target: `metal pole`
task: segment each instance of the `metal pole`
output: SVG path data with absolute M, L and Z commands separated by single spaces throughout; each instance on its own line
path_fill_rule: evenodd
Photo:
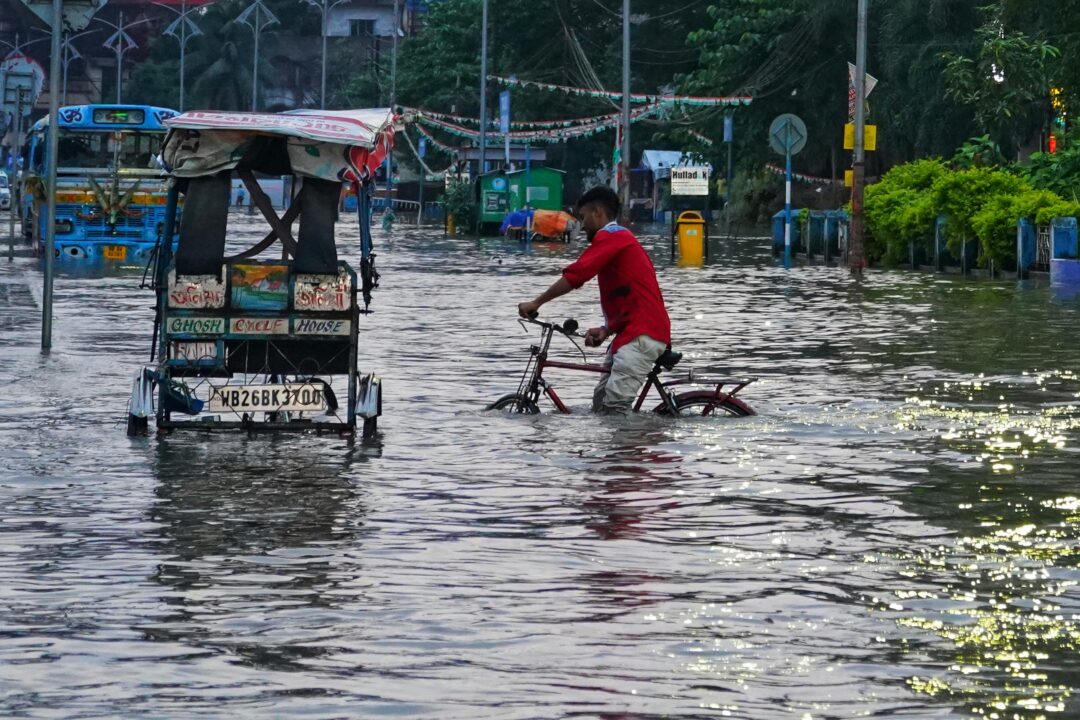
M 622 172 L 620 179 L 620 196 L 625 216 L 629 217 L 630 186 L 629 175 L 631 145 L 630 134 L 630 61 L 630 0 L 623 0 L 623 94 L 622 123 L 623 127 L 621 156 L 620 161 Z
M 325 109 L 326 105 L 326 77 L 327 55 L 327 20 L 328 8 L 327 4 L 328 0 L 323 0 L 322 5 L 322 27 L 321 50 L 320 109 Z
M 864 224 L 863 209 L 865 178 L 865 127 L 867 40 L 867 24 L 868 4 L 867 0 L 858 0 L 858 18 L 855 84 L 856 88 L 855 126 L 852 201 L 850 269 L 855 274 L 861 274 L 866 265 L 864 237 Z
M 121 104 L 122 61 L 124 46 L 124 31 L 123 12 L 121 11 L 119 15 L 117 42 L 117 76 L 116 103 Z
M 725 210 L 725 217 L 728 236 L 731 232 L 731 207 L 733 191 L 732 189 L 733 181 L 733 146 L 734 142 L 733 119 L 732 117 L 732 134 L 727 143 L 727 162 L 726 185 Z
M 789 148 L 785 155 L 786 162 L 785 179 L 785 260 L 790 261 L 792 253 L 792 169 L 790 145 L 791 124 L 789 123 L 787 127 L 788 140 L 787 147 Z
M 52 0 L 52 29 L 49 79 L 50 85 L 49 123 L 47 137 L 47 181 L 46 185 L 47 203 L 45 238 L 44 276 L 42 306 L 42 328 L 41 345 L 43 353 L 48 353 L 52 345 L 53 291 L 53 275 L 55 235 L 57 164 L 59 127 L 58 118 L 61 71 L 61 41 L 63 21 L 62 8 L 62 0 Z
M 258 58 L 259 38 L 260 24 L 259 17 L 260 7 L 256 4 L 255 11 L 255 22 L 253 27 L 254 33 L 253 75 L 252 100 L 252 112 L 257 112 L 257 95 L 258 73 Z
M 14 245 L 15 239 L 14 218 L 17 205 L 16 201 L 15 182 L 16 175 L 14 171 L 9 179 L 9 190 L 11 194 L 11 205 L 9 209 L 9 244 L 8 259 L 10 263 L 14 258 Z M 6 104 L 7 98 L 7 73 L 0 67 L 0 112 Z M 4 131 L 10 130 L 5 126 Z M 0 154 L 0 159 L 2 159 L 2 154 Z M 14 152 L 14 143 L 12 150 Z
M 8 259 L 13 262 L 14 256 L 14 218 L 17 206 L 17 199 L 21 204 L 21 187 L 19 193 L 14 192 L 19 177 L 18 166 L 22 151 L 22 126 L 24 89 L 16 88 L 16 111 L 14 121 L 14 127 L 15 133 L 13 147 L 14 156 L 13 165 L 13 178 L 9 179 L 12 193 L 12 201 L 9 210 L 9 230 L 10 234 Z
M 62 105 L 67 105 L 68 66 L 70 61 L 69 58 L 70 54 L 69 49 L 69 39 L 66 32 L 62 47 L 63 76 L 62 81 Z
M 398 42 L 398 22 L 399 0 L 394 0 L 394 13 L 391 70 L 391 90 L 390 103 L 392 111 L 396 104 L 396 77 Z M 392 152 L 388 152 L 386 160 L 386 171 L 387 181 L 386 192 L 387 206 L 384 217 L 392 218 L 392 188 L 393 184 L 392 165 Z
M 179 108 L 180 112 L 184 112 L 185 94 L 185 66 L 186 44 L 187 37 L 186 32 L 187 21 L 186 16 L 187 11 L 186 6 L 186 0 L 182 0 L 181 7 L 181 15 L 180 30 L 181 34 L 180 41 L 180 66 L 179 89 Z
M 393 9 L 394 17 L 391 77 L 391 103 L 392 109 L 396 101 L 396 77 L 398 46 L 399 16 L 399 0 L 394 0 L 394 5 Z
M 486 156 L 487 122 L 487 97 L 488 47 L 488 0 L 482 0 L 481 70 L 480 87 L 480 109 L 479 160 L 478 177 L 485 172 Z

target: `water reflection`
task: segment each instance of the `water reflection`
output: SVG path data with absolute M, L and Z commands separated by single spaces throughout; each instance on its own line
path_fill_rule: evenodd
M 155 442 L 151 465 L 159 484 L 149 519 L 160 527 L 162 560 L 152 578 L 167 589 L 163 597 L 169 612 L 154 623 L 140 628 L 148 638 L 225 652 L 250 665 L 279 670 L 299 669 L 298 663 L 334 652 L 332 646 L 310 644 L 323 634 L 324 622 L 344 605 L 363 602 L 364 572 L 357 556 L 363 547 L 365 505 L 351 475 L 369 459 L 370 448 L 305 438 L 192 437 L 180 435 Z M 305 623 L 315 623 L 320 630 L 305 635 Z M 259 620 L 249 614 L 257 607 Z

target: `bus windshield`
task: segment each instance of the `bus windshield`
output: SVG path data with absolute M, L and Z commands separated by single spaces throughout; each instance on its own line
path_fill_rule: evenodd
M 114 131 L 109 132 L 65 130 L 60 134 L 59 143 L 58 164 L 63 167 L 87 168 L 134 169 L 150 169 L 156 167 L 150 160 L 159 151 L 164 132 Z

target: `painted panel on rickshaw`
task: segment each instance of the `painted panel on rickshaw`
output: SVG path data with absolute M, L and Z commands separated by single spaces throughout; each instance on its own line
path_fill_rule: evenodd
M 294 309 L 298 311 L 325 312 L 345 312 L 351 308 L 351 277 L 344 270 L 337 275 L 307 274 L 297 274 L 294 291 Z
M 235 264 L 230 267 L 231 307 L 235 309 L 248 310 L 283 310 L 287 308 L 289 297 L 289 269 L 288 265 Z
M 168 285 L 168 307 L 179 309 L 220 309 L 225 307 L 225 285 L 218 277 L 211 275 L 189 276 L 176 277 L 175 271 L 170 271 Z

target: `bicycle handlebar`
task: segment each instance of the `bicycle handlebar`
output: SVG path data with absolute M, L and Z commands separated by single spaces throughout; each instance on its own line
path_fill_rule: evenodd
M 570 337 L 584 337 L 584 335 L 578 332 L 579 326 L 578 322 L 574 318 L 569 318 L 560 325 L 555 323 L 542 321 L 538 319 L 538 314 L 533 314 L 527 319 L 520 319 L 519 322 L 536 325 L 546 329 L 551 329 L 564 335 Z

